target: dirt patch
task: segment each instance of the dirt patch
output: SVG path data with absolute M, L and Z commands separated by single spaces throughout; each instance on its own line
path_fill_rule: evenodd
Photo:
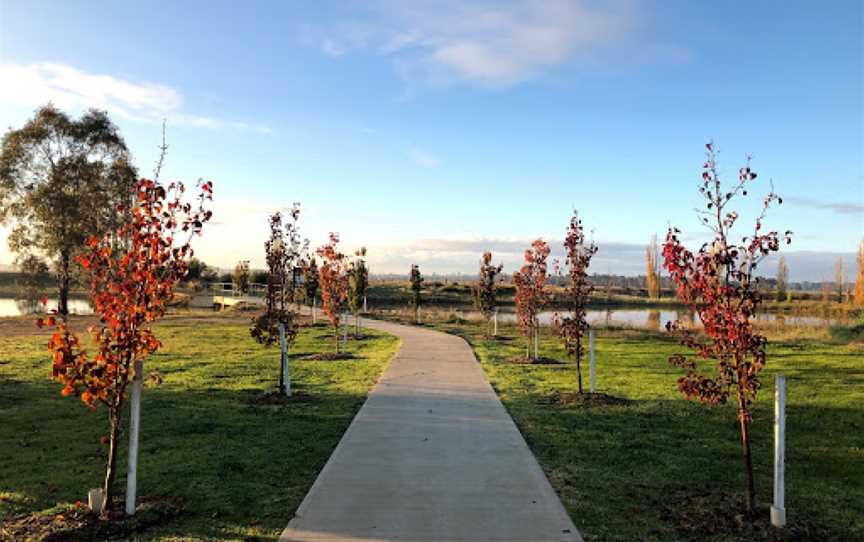
M 556 391 L 543 401 L 547 404 L 564 407 L 584 407 L 607 406 L 629 406 L 633 401 L 621 397 L 617 397 L 604 393 L 597 393 L 585 392 L 581 394 L 577 392 L 562 392 Z
M 89 511 L 83 503 L 77 503 L 59 511 L 53 510 L 49 513 L 44 511 L 8 518 L 0 522 L 0 540 L 53 542 L 68 541 L 72 542 L 126 538 L 135 533 L 140 533 L 150 527 L 163 524 L 180 515 L 184 509 L 182 500 L 176 497 L 141 497 L 135 516 L 128 517 L 118 511 L 112 519 L 104 520 Z M 123 502 L 116 502 L 115 510 L 123 510 Z
M 789 542 L 823 540 L 848 540 L 846 534 L 804 516 L 781 529 L 773 527 L 770 522 L 770 515 L 768 506 L 759 506 L 753 516 L 749 518 L 746 512 L 743 496 L 739 494 L 722 493 L 686 497 L 672 501 L 665 505 L 661 515 L 663 519 L 672 523 L 679 532 L 693 540 L 701 540 L 719 537 L 727 541 L 778 541 Z
M 356 359 L 354 355 L 350 353 L 340 353 L 326 352 L 311 355 L 303 357 L 302 359 L 312 361 L 334 361 Z
M 292 391 L 292 395 L 287 397 L 276 389 L 262 394 L 257 394 L 248 399 L 248 405 L 261 407 L 278 406 L 301 403 L 311 403 L 317 401 L 316 397 L 302 392 Z
M 535 359 L 524 356 L 515 356 L 508 359 L 507 361 L 512 364 L 531 365 L 560 365 L 564 363 L 559 360 L 553 359 L 552 358 L 540 357 Z

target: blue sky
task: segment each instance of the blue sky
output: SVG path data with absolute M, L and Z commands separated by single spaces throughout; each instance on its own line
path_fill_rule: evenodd
M 601 246 L 593 270 L 634 274 L 642 272 L 641 247 L 671 222 L 689 233 L 695 246 L 704 236 L 693 213 L 704 143 L 711 138 L 721 150 L 721 166 L 731 181 L 748 152 L 763 182 L 740 207 L 746 218 L 771 179 L 787 203 L 772 213 L 768 225 L 796 232 L 790 255 L 792 279 L 831 278 L 835 254 L 844 254 L 848 263 L 864 231 L 864 175 L 862 171 L 862 3 L 626 1 L 612 3 L 548 0 L 503 2 L 415 1 L 78 3 L 0 0 L 0 126 L 19 126 L 47 99 L 74 113 L 89 105 L 107 109 L 121 129 L 143 174 L 153 169 L 162 118 L 167 118 L 170 150 L 164 176 L 190 181 L 203 176 L 216 182 L 216 222 L 197 246 L 201 258 L 226 268 L 241 258 L 261 264 L 267 214 L 299 200 L 303 205 L 302 228 L 316 245 L 331 231 L 341 232 L 347 249 L 368 244 L 373 272 L 403 272 L 415 261 L 429 272 L 474 272 L 481 247 L 495 248 L 507 268 L 516 267 L 521 247 L 537 236 L 559 241 L 575 206 Z M 12 260 L 3 242 L 0 264 Z

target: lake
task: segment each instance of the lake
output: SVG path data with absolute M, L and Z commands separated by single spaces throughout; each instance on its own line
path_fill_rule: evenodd
M 630 326 L 657 330 L 665 327 L 666 322 L 678 319 L 685 321 L 694 321 L 694 315 L 688 310 L 667 310 L 637 308 L 639 309 L 605 309 L 599 310 L 593 309 L 587 311 L 587 320 L 594 327 L 615 326 Z M 760 313 L 755 317 L 758 322 L 776 322 L 789 325 L 821 326 L 841 323 L 841 319 L 816 316 L 787 315 L 774 313 Z M 550 325 L 555 311 L 540 312 L 539 317 L 541 325 Z M 516 315 L 512 312 L 500 311 L 499 316 L 499 322 L 516 322 Z M 479 318 L 479 314 L 474 311 L 467 311 L 463 313 L 466 318 Z
M 46 308 L 42 304 L 11 298 L 0 298 L 0 317 L 13 316 L 17 316 L 49 312 L 57 307 L 57 299 L 49 299 Z M 74 298 L 76 299 L 69 299 L 69 313 L 85 315 L 94 313 L 87 299 Z
M 687 310 L 681 310 L 634 308 L 623 308 L 619 309 L 592 309 L 587 311 L 588 322 L 594 327 L 615 326 L 628 326 L 652 329 L 662 329 L 668 321 L 673 321 L 678 318 L 685 320 L 693 320 L 692 313 Z M 842 323 L 842 319 L 817 316 L 788 315 L 773 313 L 759 313 L 755 319 L 759 322 L 777 322 L 789 325 L 821 326 Z M 18 316 L 45 311 L 40 303 L 34 304 L 12 298 L 0 298 L 0 316 Z M 69 300 L 70 313 L 85 315 L 94 313 L 87 299 L 77 298 Z M 516 316 L 511 310 L 502 310 L 499 314 L 499 322 L 516 322 Z M 540 312 L 539 318 L 542 325 L 550 325 L 555 311 Z M 479 313 L 473 310 L 457 311 L 456 313 L 466 319 L 480 319 Z M 49 300 L 47 311 L 56 308 L 56 299 Z

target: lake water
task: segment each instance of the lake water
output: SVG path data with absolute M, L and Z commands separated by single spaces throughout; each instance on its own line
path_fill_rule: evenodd
M 686 322 L 694 322 L 694 314 L 687 310 L 615 309 L 607 310 L 587 310 L 587 321 L 593 326 L 598 327 L 623 325 L 651 329 L 663 329 L 667 322 L 679 319 Z M 756 321 L 767 322 L 776 322 L 789 325 L 797 325 L 818 326 L 835 324 L 841 322 L 836 318 L 828 318 L 816 316 L 787 315 L 771 313 L 761 313 L 756 316 Z M 550 325 L 554 314 L 553 310 L 539 313 L 540 325 Z M 515 322 L 517 317 L 514 313 L 501 311 L 499 315 L 499 322 Z M 472 316 L 479 315 L 470 310 Z
M 621 325 L 651 329 L 662 329 L 668 321 L 679 319 L 686 321 L 693 321 L 692 312 L 685 310 L 657 310 L 639 308 L 635 309 L 587 310 L 587 317 L 590 324 L 596 327 L 617 326 Z M 788 315 L 772 313 L 762 313 L 757 315 L 756 320 L 766 322 L 778 322 L 790 325 L 820 326 L 841 323 L 841 319 L 815 316 Z M 34 304 L 12 298 L 0 298 L 0 316 L 17 316 L 46 311 L 40 303 Z M 87 299 L 69 299 L 70 313 L 84 315 L 93 313 Z M 512 312 L 501 310 L 499 314 L 499 322 L 516 322 L 516 315 Z M 541 325 L 551 325 L 554 311 L 546 311 L 539 314 Z M 456 311 L 460 316 L 470 319 L 480 319 L 479 313 L 472 310 Z M 56 299 L 48 301 L 47 311 L 56 308 Z
M 57 308 L 57 299 L 49 299 L 46 307 L 39 303 L 34 303 L 27 301 L 10 298 L 0 298 L 0 317 L 9 316 L 16 316 L 48 312 Z M 69 299 L 68 303 L 70 313 L 84 315 L 94 313 L 87 299 Z

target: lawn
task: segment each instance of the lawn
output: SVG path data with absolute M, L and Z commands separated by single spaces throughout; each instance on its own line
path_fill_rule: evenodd
M 255 406 L 249 401 L 274 388 L 278 377 L 278 350 L 260 347 L 250 339 L 245 319 L 214 319 L 173 319 L 155 328 L 165 346 L 147 362 L 148 371 L 159 371 L 163 383 L 146 390 L 143 396 L 141 446 L 139 461 L 139 496 L 169 495 L 182 498 L 185 511 L 166 525 L 144 532 L 143 539 L 163 540 L 240 539 L 275 540 L 293 514 L 398 345 L 398 338 L 369 331 L 366 339 L 349 341 L 348 349 L 356 358 L 342 361 L 315 361 L 291 360 L 292 387 L 302 399 L 282 406 Z M 53 508 L 86 499 L 87 488 L 100 486 L 104 470 L 104 449 L 98 439 L 108 431 L 105 409 L 92 413 L 77 400 L 60 396 L 60 386 L 49 379 L 50 367 L 44 334 L 0 337 L 0 518 Z M 291 353 L 296 358 L 332 349 L 332 335 L 327 327 L 305 327 Z M 125 445 L 121 452 L 119 494 L 125 491 Z
M 763 537 L 757 532 L 735 532 L 736 518 L 716 518 L 724 500 L 740 495 L 743 485 L 741 449 L 735 410 L 731 405 L 713 408 L 686 401 L 674 388 L 678 370 L 668 364 L 667 357 L 681 348 L 665 334 L 633 330 L 599 330 L 597 344 L 598 390 L 633 402 L 624 406 L 562 406 L 549 399 L 557 392 L 576 392 L 575 365 L 515 365 L 507 360 L 524 352 L 524 341 L 513 326 L 503 326 L 502 340 L 487 340 L 477 323 L 452 321 L 432 325 L 463 336 L 471 342 L 482 366 L 586 540 L 746 540 Z M 770 345 L 768 361 L 754 415 L 753 440 L 757 494 L 762 507 L 769 505 L 772 495 L 774 374 L 782 373 L 788 376 L 786 501 L 788 520 L 799 540 L 864 540 L 864 349 L 863 344 L 797 339 Z M 564 352 L 546 328 L 540 356 L 564 360 Z M 588 386 L 587 367 L 583 382 Z

